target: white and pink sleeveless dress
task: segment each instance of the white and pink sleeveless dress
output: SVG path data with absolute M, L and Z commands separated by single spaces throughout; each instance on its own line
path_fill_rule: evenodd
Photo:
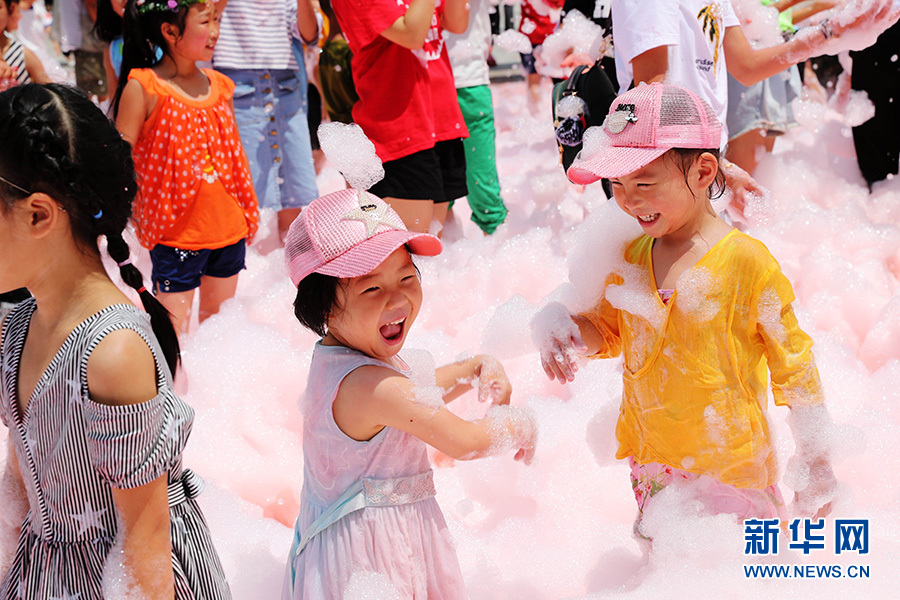
M 403 599 L 456 600 L 466 597 L 458 561 L 444 517 L 434 497 L 434 489 L 425 443 L 402 431 L 387 427 L 367 442 L 355 441 L 344 434 L 334 422 L 332 406 L 342 380 L 355 369 L 367 365 L 385 366 L 405 376 L 409 373 L 347 347 L 316 344 L 306 390 L 301 406 L 304 417 L 303 443 L 304 457 L 304 476 L 301 505 L 284 585 L 284 600 L 340 600 L 353 575 L 359 572 L 375 572 L 385 576 Z

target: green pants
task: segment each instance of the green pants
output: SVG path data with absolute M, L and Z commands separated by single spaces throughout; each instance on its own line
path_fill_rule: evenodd
M 492 234 L 504 220 L 508 212 L 501 197 L 496 165 L 495 131 L 491 92 L 487 85 L 482 85 L 457 89 L 458 100 L 470 137 L 463 140 L 466 158 L 466 178 L 468 190 L 467 200 L 472 211 L 472 220 L 487 234 Z

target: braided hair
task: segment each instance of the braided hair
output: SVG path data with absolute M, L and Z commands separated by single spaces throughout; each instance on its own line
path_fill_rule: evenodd
M 130 218 L 137 185 L 130 145 L 122 139 L 115 127 L 97 107 L 79 90 L 60 84 L 25 84 L 0 93 L 0 176 L 15 183 L 15 187 L 0 180 L 0 210 L 6 211 L 30 193 L 44 193 L 56 200 L 67 213 L 76 243 L 87 251 L 99 252 L 98 237 L 107 237 L 107 251 L 119 266 L 123 281 L 138 292 L 171 372 L 175 373 L 180 351 L 176 333 L 168 312 L 144 286 L 142 273 L 129 261 L 129 248 L 121 236 Z

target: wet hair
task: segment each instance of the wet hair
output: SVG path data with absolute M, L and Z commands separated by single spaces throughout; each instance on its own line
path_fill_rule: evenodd
M 717 164 L 720 164 L 720 153 L 719 149 L 672 148 L 663 155 L 666 159 L 671 161 L 684 175 L 685 183 L 692 193 L 695 193 L 687 178 L 691 167 L 698 157 L 704 153 L 710 153 L 716 158 Z M 717 170 L 715 178 L 706 191 L 707 199 L 715 199 L 721 197 L 725 190 L 725 177 L 720 166 L 717 166 Z
M 45 193 L 60 204 L 67 214 L 73 236 L 78 246 L 87 252 L 99 253 L 99 236 L 107 237 L 107 253 L 118 264 L 123 281 L 138 292 L 171 372 L 175 373 L 180 351 L 177 336 L 169 314 L 154 296 L 144 288 L 142 273 L 129 261 L 129 247 L 121 236 L 130 219 L 137 186 L 130 144 L 122 139 L 115 127 L 83 92 L 66 85 L 31 83 L 0 92 L 0 176 L 16 184 L 11 186 L 0 180 L 0 211 L 7 212 L 18 202 L 34 193 Z
M 176 27 L 180 35 L 184 33 L 187 16 L 191 5 L 179 7 L 178 11 L 164 10 L 148 10 L 141 12 L 135 0 L 128 0 L 123 14 L 123 35 L 122 64 L 117 87 L 112 104 L 113 117 L 117 116 L 122 93 L 128 81 L 128 75 L 131 69 L 153 67 L 157 62 L 157 48 L 161 49 L 164 54 L 171 55 L 171 50 L 162 33 L 162 24 L 170 24 Z M 164 0 L 145 0 L 145 2 L 161 2 Z
M 97 5 L 97 13 L 96 20 L 93 31 L 99 39 L 107 43 L 111 42 L 116 38 L 123 35 L 123 17 L 121 17 L 113 10 L 111 0 L 98 0 Z
M 337 299 L 337 291 L 342 284 L 339 278 L 314 272 L 302 279 L 299 283 L 294 303 L 294 313 L 300 323 L 320 336 L 324 337 L 327 333 L 327 320 L 334 307 L 340 309 Z M 421 278 L 421 273 L 413 261 L 417 277 Z M 405 247 L 409 252 L 409 246 Z

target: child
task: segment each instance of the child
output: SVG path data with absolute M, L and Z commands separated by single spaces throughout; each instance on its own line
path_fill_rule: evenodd
M 536 54 L 540 49 L 544 41 L 555 29 L 560 20 L 560 13 L 564 3 L 563 0 L 524 0 L 521 4 L 521 18 L 518 31 L 527 36 L 532 46 L 532 51 L 528 53 L 520 53 L 521 61 L 526 77 L 531 107 L 536 108 L 540 101 L 539 94 L 539 88 L 541 77 L 536 68 Z
M 732 513 L 741 518 L 785 516 L 776 481 L 775 455 L 765 418 L 767 367 L 777 405 L 790 405 L 799 455 L 811 466 L 811 485 L 801 492 L 798 505 L 811 514 L 833 493 L 834 479 L 823 443 L 808 436 L 810 423 L 827 423 L 819 378 L 811 351 L 812 341 L 799 327 L 792 308 L 793 290 L 774 259 L 764 245 L 724 223 L 710 206 L 711 190 L 723 184 L 717 159 L 721 128 L 710 106 L 685 88 L 657 83 L 637 87 L 614 100 L 603 127 L 608 138 L 597 153 L 569 168 L 569 177 L 581 184 L 609 177 L 618 206 L 637 221 L 646 233 L 623 248 L 626 265 L 609 275 L 603 292 L 592 311 L 570 316 L 561 303 L 549 304 L 533 326 L 547 376 L 571 382 L 577 369 L 577 353 L 600 358 L 624 354 L 624 390 L 616 434 L 619 444 L 617 458 L 629 458 L 635 495 L 642 515 L 654 494 L 674 480 L 697 480 L 694 491 L 709 513 Z M 553 328 L 554 314 L 564 326 Z
M 80 92 L 65 86 L 28 84 L 0 94 L 0 226 L 0 292 L 26 286 L 34 297 L 15 306 L 0 325 L 0 419 L 10 431 L 6 478 L 16 487 L 3 497 L 23 499 L 18 546 L 11 565 L 0 565 L 0 598 L 40 599 L 121 597 L 102 587 L 102 579 L 121 579 L 123 568 L 134 588 L 131 598 L 230 598 L 229 589 L 195 498 L 202 489 L 202 480 L 182 465 L 181 456 L 192 427 L 193 410 L 171 392 L 171 375 L 178 358 L 178 339 L 164 309 L 143 286 L 141 273 L 130 263 L 128 246 L 122 238 L 137 187 L 130 150 L 103 113 Z M 100 235 L 107 239 L 107 250 L 125 282 L 137 292 L 150 316 L 137 309 L 107 276 L 98 245 Z
M 149 249 L 153 267 L 152 282 L 161 302 L 170 311 L 180 332 L 187 331 L 195 288 L 200 288 L 199 321 L 217 313 L 222 302 L 234 296 L 238 274 L 244 267 L 246 244 L 257 229 L 258 209 L 247 160 L 241 145 L 232 107 L 233 81 L 213 70 L 197 68 L 197 61 L 210 61 L 218 35 L 218 20 L 211 0 L 137 0 L 127 5 L 125 16 L 125 42 L 121 75 L 114 103 L 115 121 L 124 138 L 132 144 L 141 187 L 135 207 L 135 222 L 140 243 Z M 157 47 L 163 49 L 162 59 L 156 60 Z
M 463 33 L 468 25 L 468 9 L 466 0 L 371 0 L 362 3 L 355 0 L 331 0 L 331 5 L 352 52 L 352 73 L 359 100 L 353 105 L 352 116 L 375 146 L 377 155 L 384 163 L 385 177 L 371 188 L 371 192 L 387 201 L 411 231 L 439 231 L 446 219 L 450 202 L 467 195 L 465 155 L 462 139 L 469 134 L 458 103 L 451 66 L 441 32 Z
M 103 64 L 109 89 L 115 90 L 118 86 L 118 79 L 122 64 L 124 40 L 123 35 L 123 17 L 126 5 L 126 0 L 97 0 L 97 16 L 93 32 L 97 37 L 108 45 L 103 57 Z M 157 52 L 157 60 L 162 58 L 162 52 Z
M 528 464 L 533 454 L 536 430 L 529 412 L 507 406 L 511 388 L 501 365 L 489 356 L 479 356 L 437 369 L 436 384 L 442 388 L 432 401 L 410 382 L 410 369 L 398 355 L 421 306 L 422 290 L 411 254 L 436 255 L 442 250 L 439 240 L 431 235 L 407 231 L 398 215 L 381 198 L 349 188 L 316 199 L 291 226 L 286 245 L 287 264 L 292 282 L 298 287 L 294 313 L 303 324 L 323 337 L 314 350 L 304 401 L 304 472 L 302 500 L 284 588 L 284 600 L 338 600 L 354 571 L 366 571 L 384 574 L 402 598 L 457 599 L 466 598 L 457 558 L 435 494 L 425 443 L 454 458 L 473 458 L 512 449 Z M 442 406 L 471 388 L 477 376 L 480 398 L 494 400 L 486 419 L 469 423 Z
M 469 4 L 469 26 L 464 34 L 449 34 L 446 41 L 453 72 L 459 106 L 470 134 L 463 142 L 466 154 L 466 183 L 468 190 L 467 200 L 471 209 L 471 218 L 486 235 L 492 234 L 505 219 L 508 211 L 502 199 L 495 158 L 496 152 L 494 117 L 487 60 L 491 50 L 491 34 L 487 0 L 471 0 Z
M 242 142 L 250 162 L 252 176 L 260 206 L 277 211 L 279 239 L 282 243 L 290 225 L 302 209 L 318 196 L 308 120 L 308 79 L 303 46 L 315 45 L 318 35 L 318 22 L 311 0 L 218 0 L 217 7 L 222 17 L 221 36 L 213 58 L 214 67 L 236 83 L 235 114 Z
M 12 36 L 7 30 L 15 29 L 15 23 L 9 23 L 13 19 L 17 19 L 15 13 L 18 9 L 18 0 L 0 0 L 0 57 L 14 72 L 14 83 L 19 84 L 31 82 L 42 83 L 49 82 L 42 64 L 35 54 Z M 13 82 L 9 81 L 5 84 L 0 83 L 0 90 L 9 88 Z

